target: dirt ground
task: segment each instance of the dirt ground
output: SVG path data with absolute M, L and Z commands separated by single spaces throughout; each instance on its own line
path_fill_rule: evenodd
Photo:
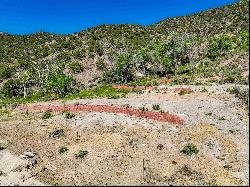
M 0 185 L 41 185 L 45 184 L 50 185 L 249 185 L 249 126 L 248 113 L 239 100 L 225 90 L 233 85 L 218 85 L 216 86 L 207 86 L 205 93 L 203 86 L 183 86 L 193 89 L 194 93 L 183 95 L 173 92 L 174 86 L 162 92 L 153 91 L 141 94 L 129 94 L 126 98 L 116 99 L 93 99 L 45 102 L 30 104 L 29 106 L 41 104 L 42 105 L 98 105 L 129 106 L 137 109 L 144 106 L 151 111 L 154 104 L 159 104 L 162 110 L 181 117 L 185 120 L 185 125 L 177 126 L 173 124 L 116 113 L 77 111 L 73 119 L 65 119 L 62 112 L 53 112 L 53 117 L 46 120 L 42 119 L 43 112 L 38 110 L 29 110 L 28 112 L 17 107 L 8 114 L 0 116 L 0 142 L 7 142 L 6 148 L 0 150 Z M 198 154 L 187 155 L 180 151 L 191 142 L 198 150 Z M 49 137 L 49 133 L 57 129 L 63 129 L 65 135 L 58 137 Z M 75 156 L 81 149 L 89 152 L 83 159 Z M 22 158 L 23 153 L 29 151 L 36 155 L 32 158 Z M 63 146 L 69 149 L 64 153 L 59 154 L 59 149 Z

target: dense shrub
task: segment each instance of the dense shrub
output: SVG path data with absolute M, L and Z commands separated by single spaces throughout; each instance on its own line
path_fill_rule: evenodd
M 98 70 L 105 70 L 106 66 L 105 62 L 101 59 L 98 59 L 96 62 L 96 66 Z
M 50 74 L 46 83 L 45 82 L 45 87 L 47 91 L 47 92 L 54 93 L 58 94 L 59 95 L 63 96 L 71 92 L 73 84 L 73 78 L 64 74 L 60 72 L 54 72 Z
M 13 79 L 11 79 L 6 82 L 5 83 L 2 88 L 1 91 L 2 95 L 6 97 L 16 97 L 21 95 L 23 90 L 22 89 L 20 82 L 20 81 Z
M 214 37 L 211 38 L 209 42 L 207 55 L 211 60 L 215 60 L 219 57 L 223 57 L 224 56 L 231 50 L 235 47 L 235 39 L 233 37 L 226 34 L 221 34 L 223 35 L 218 35 Z
M 84 69 L 83 65 L 81 63 L 77 62 L 72 62 L 74 63 L 70 63 L 69 66 L 70 70 L 74 73 L 79 73 L 83 71 Z
M 9 65 L 0 64 L 0 81 L 4 79 L 10 78 L 13 73 L 14 73 L 15 69 L 14 68 L 9 66 Z
M 241 29 L 240 35 L 238 39 L 238 42 L 240 49 L 244 50 L 248 50 L 249 48 L 249 31 L 244 29 L 242 31 Z
M 109 83 L 116 82 L 128 83 L 128 82 L 133 80 L 134 78 L 133 66 L 132 59 L 132 55 L 130 54 L 122 54 L 117 57 L 117 61 L 114 68 L 108 71 L 104 74 L 104 80 Z

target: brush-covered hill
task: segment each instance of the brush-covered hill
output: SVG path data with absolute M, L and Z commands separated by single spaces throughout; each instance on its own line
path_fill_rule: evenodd
M 103 25 L 89 29 L 70 35 L 61 35 L 42 32 L 22 36 L 0 33 L 0 77 L 1 97 L 20 97 L 40 93 L 44 95 L 52 93 L 64 95 L 101 84 L 128 83 L 148 77 L 172 77 L 179 83 L 190 83 L 199 78 L 215 78 L 216 82 L 224 83 L 229 82 L 243 84 L 248 84 L 249 34 L 249 0 L 242 0 L 234 4 L 187 16 L 168 19 L 147 27 L 136 25 Z
M 168 33 L 174 31 L 181 33 L 189 33 L 196 34 L 203 37 L 206 37 L 224 33 L 225 34 L 238 34 L 242 28 L 248 28 L 249 24 L 249 0 L 245 0 L 237 2 L 231 5 L 213 9 L 203 12 L 191 15 L 179 17 L 174 18 L 165 20 L 151 26 L 162 33 Z

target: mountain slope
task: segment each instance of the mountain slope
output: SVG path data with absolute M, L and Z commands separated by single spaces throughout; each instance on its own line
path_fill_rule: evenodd
M 26 87 L 32 90 L 43 90 L 44 93 L 51 89 L 48 88 L 49 80 L 57 79 L 57 76 L 73 81 L 68 85 L 73 86 L 73 91 L 105 82 L 108 83 L 127 83 L 135 80 L 141 77 L 158 76 L 173 76 L 177 78 L 188 75 L 193 78 L 198 77 L 206 78 L 220 75 L 227 76 L 226 82 L 232 82 L 243 83 L 249 81 L 241 79 L 242 70 L 246 80 L 248 73 L 248 67 L 246 63 L 248 59 L 249 31 L 249 0 L 242 0 L 234 4 L 191 15 L 164 20 L 156 24 L 147 27 L 136 25 L 103 25 L 86 30 L 70 35 L 60 35 L 43 32 L 21 36 L 8 34 L 4 33 L 0 35 L 0 86 L 9 89 L 15 88 L 20 90 Z M 237 59 L 241 59 L 243 69 L 237 66 Z M 223 61 L 229 61 L 229 63 L 220 65 Z M 235 77 L 230 77 L 229 74 L 235 74 Z M 21 95 L 18 90 L 16 95 Z M 230 59 L 235 59 L 231 63 Z M 215 66 L 219 68 L 213 70 Z M 9 81 L 9 85 L 5 83 Z

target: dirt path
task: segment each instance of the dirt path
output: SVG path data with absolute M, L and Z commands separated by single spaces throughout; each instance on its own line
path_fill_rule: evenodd
M 44 186 L 45 184 L 35 179 L 30 172 L 26 171 L 25 166 L 27 166 L 28 162 L 27 160 L 21 159 L 21 158 L 10 153 L 9 151 L 5 150 L 1 150 L 0 153 L 0 185 L 3 186 Z

